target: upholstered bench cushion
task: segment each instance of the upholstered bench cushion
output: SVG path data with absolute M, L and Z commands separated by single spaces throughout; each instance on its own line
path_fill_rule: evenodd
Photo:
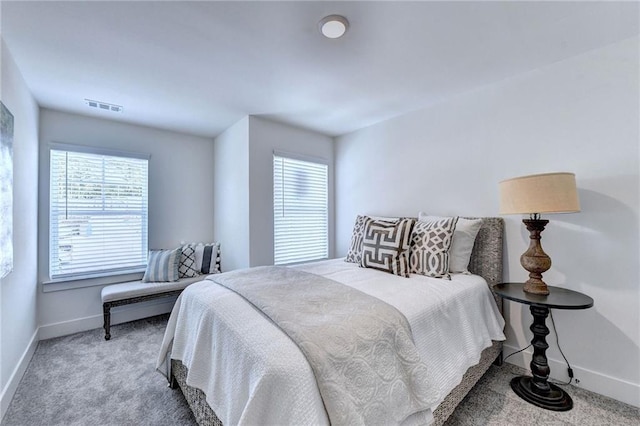
M 192 283 L 200 281 L 204 279 L 207 275 L 201 275 L 196 277 L 184 278 L 174 282 L 150 282 L 134 281 L 109 285 L 103 288 L 101 293 L 102 303 L 119 300 L 128 299 L 155 294 L 178 290 L 182 290 Z

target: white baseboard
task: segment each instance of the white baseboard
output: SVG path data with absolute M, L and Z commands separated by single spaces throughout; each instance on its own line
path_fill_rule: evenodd
M 31 360 L 37 346 L 39 339 L 39 329 L 36 329 L 31 339 L 18 363 L 12 373 L 0 396 L 0 422 L 1 422 L 5 414 L 23 376 Z
M 578 366 L 572 365 L 574 376 L 573 384 L 578 387 L 609 397 L 636 407 L 640 407 L 640 384 L 633 383 L 597 372 L 592 371 Z M 562 360 L 550 359 L 549 357 L 548 362 L 551 371 L 550 378 L 558 381 L 565 382 L 569 380 L 566 363 Z M 507 362 L 520 367 L 524 368 L 529 371 L 532 354 L 532 350 L 528 349 L 509 358 Z M 520 349 L 509 345 L 504 345 L 503 353 L 505 356 Z
M 113 325 L 136 320 L 166 313 L 171 311 L 175 302 L 175 298 L 169 299 L 162 299 L 127 305 L 112 308 L 111 313 L 111 325 Z M 67 335 L 89 330 L 103 327 L 103 315 L 101 314 L 82 318 L 40 326 L 39 330 L 39 339 L 43 340 Z

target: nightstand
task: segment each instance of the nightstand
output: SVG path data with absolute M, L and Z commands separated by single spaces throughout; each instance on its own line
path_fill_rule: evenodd
M 549 286 L 550 295 L 540 295 L 523 292 L 524 283 L 502 283 L 494 286 L 493 289 L 500 297 L 523 304 L 530 305 L 530 311 L 533 318 L 533 322 L 530 328 L 533 333 L 532 345 L 534 349 L 532 360 L 530 366 L 533 377 L 525 376 L 514 377 L 511 382 L 511 387 L 516 394 L 528 402 L 545 409 L 556 411 L 569 411 L 573 406 L 573 402 L 570 396 L 562 389 L 555 385 L 548 382 L 550 370 L 545 352 L 549 346 L 546 341 L 546 336 L 550 333 L 545 323 L 550 309 L 576 310 L 589 308 L 593 306 L 593 299 L 582 293 L 562 288 Z

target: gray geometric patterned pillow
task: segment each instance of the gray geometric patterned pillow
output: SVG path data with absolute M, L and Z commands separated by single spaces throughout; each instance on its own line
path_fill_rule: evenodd
M 371 217 L 364 215 L 358 215 L 353 228 L 351 241 L 349 249 L 344 260 L 346 262 L 355 263 L 360 265 L 362 260 L 362 242 L 364 231 L 364 226 L 365 220 L 370 218 L 372 219 L 396 223 L 400 219 L 405 219 L 396 217 L 393 218 L 389 217 Z
M 199 276 L 199 272 L 196 268 L 195 250 L 191 245 L 182 246 L 182 254 L 178 270 L 179 270 L 179 278 L 187 278 Z
M 450 217 L 448 218 L 439 218 L 435 220 L 427 222 L 416 222 L 412 233 L 409 259 L 410 267 L 410 272 L 436 278 L 441 278 L 450 279 L 449 270 L 449 253 L 458 217 Z
M 360 264 L 362 257 L 362 242 L 364 231 L 364 222 L 369 217 L 365 216 L 358 215 L 353 228 L 350 247 L 345 258 L 345 262 L 355 263 Z
M 371 268 L 392 273 L 399 276 L 405 277 L 409 277 L 409 260 L 408 258 L 413 225 L 416 219 L 400 219 L 395 222 L 377 220 L 370 218 L 366 218 L 364 222 L 364 230 L 362 242 L 362 257 L 360 266 L 367 268 Z

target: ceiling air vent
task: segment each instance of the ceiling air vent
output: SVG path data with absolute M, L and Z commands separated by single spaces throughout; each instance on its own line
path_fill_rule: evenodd
M 116 112 L 121 112 L 123 111 L 123 107 L 119 105 L 112 104 L 88 99 L 85 99 L 85 104 L 89 106 L 90 107 L 102 110 Z

